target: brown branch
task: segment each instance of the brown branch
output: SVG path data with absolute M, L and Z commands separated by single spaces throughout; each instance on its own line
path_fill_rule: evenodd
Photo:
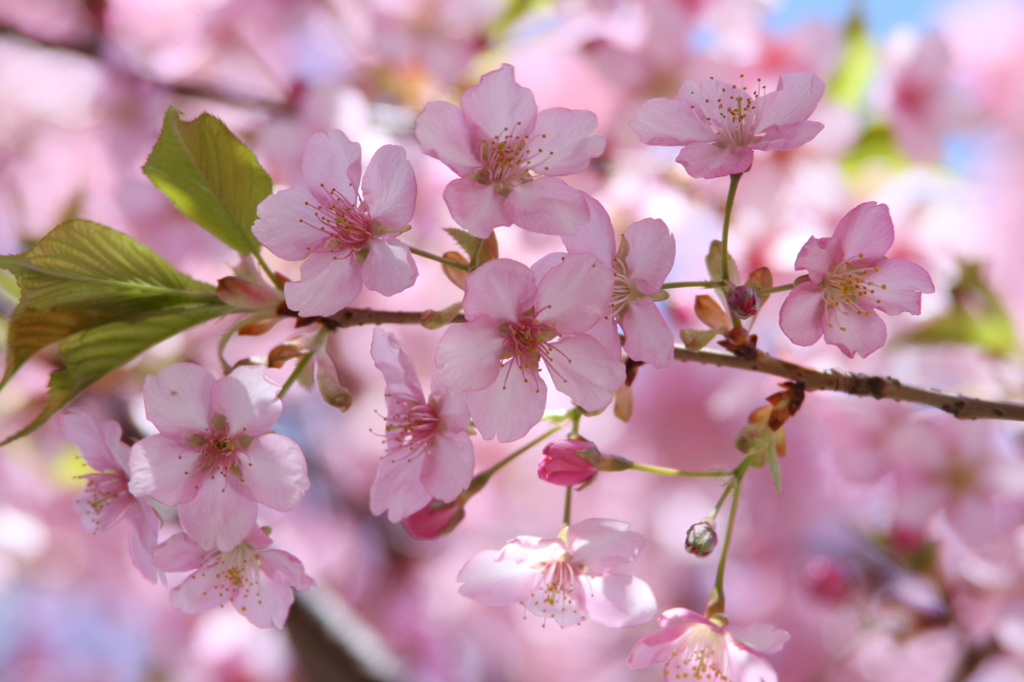
M 841 372 L 836 370 L 819 371 L 775 358 L 759 350 L 752 359 L 704 351 L 693 351 L 677 347 L 674 352 L 676 360 L 748 370 L 776 376 L 802 383 L 807 391 L 833 391 L 858 396 L 871 396 L 875 398 L 917 403 L 938 408 L 960 419 L 970 420 L 981 419 L 999 419 L 1024 422 L 1024 405 L 1010 402 L 990 401 L 905 385 L 893 378 Z

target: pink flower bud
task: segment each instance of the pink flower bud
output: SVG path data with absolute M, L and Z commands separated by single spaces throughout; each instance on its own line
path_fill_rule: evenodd
M 549 443 L 544 449 L 538 467 L 538 476 L 543 480 L 557 485 L 568 486 L 581 485 L 591 480 L 598 470 L 597 464 L 602 457 L 593 443 L 580 439 L 571 439 Z
M 715 529 L 714 524 L 705 520 L 691 526 L 687 532 L 685 543 L 685 550 L 689 553 L 699 557 L 704 557 L 708 555 L 713 551 L 717 544 L 717 535 Z
M 746 319 L 754 315 L 759 311 L 761 303 L 760 295 L 756 288 L 746 285 L 742 285 L 732 289 L 727 296 L 727 302 L 731 313 L 735 315 L 740 319 Z
M 412 538 L 420 540 L 433 540 L 449 533 L 461 522 L 465 515 L 463 506 L 457 502 L 434 507 L 439 504 L 437 500 L 433 500 L 420 510 L 401 520 L 403 526 Z

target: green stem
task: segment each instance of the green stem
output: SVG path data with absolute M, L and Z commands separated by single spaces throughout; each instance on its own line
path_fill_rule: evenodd
M 572 486 L 566 486 L 564 509 L 563 516 L 563 527 L 569 526 L 571 521 L 571 507 L 572 493 L 573 491 Z
M 284 285 L 277 276 L 270 268 L 269 266 L 262 257 L 258 250 L 253 252 L 253 255 L 263 270 L 277 289 L 282 290 Z
M 469 272 L 470 270 L 468 265 L 430 253 L 414 247 L 410 247 L 410 251 L 414 254 L 463 271 Z
M 718 288 L 724 286 L 724 281 L 691 281 L 689 282 L 676 282 L 663 284 L 661 288 L 664 290 L 676 288 L 694 287 L 713 288 Z
M 761 290 L 758 292 L 762 295 L 766 295 L 791 290 L 796 286 L 796 282 L 789 284 Z
M 283 385 L 278 395 L 278 399 L 283 398 L 286 393 L 306 366 L 313 358 L 313 353 L 309 352 L 302 356 L 298 361 L 292 373 Z
M 752 457 L 747 456 L 735 470 L 734 478 L 720 500 L 714 513 L 716 515 L 730 488 L 733 497 L 728 521 L 716 575 L 715 584 L 705 612 L 705 617 L 709 618 L 725 611 L 724 577 L 727 558 L 731 543 L 734 525 L 738 508 L 742 479 L 752 462 Z
M 651 473 L 671 476 L 688 477 L 728 477 L 733 475 L 735 471 L 722 471 L 692 472 L 679 470 L 670 468 L 631 462 L 628 468 Z
M 742 173 L 739 173 L 730 175 L 730 184 L 727 197 L 724 214 L 722 236 L 722 252 L 721 275 L 723 280 L 729 280 L 728 260 L 729 256 L 728 247 L 728 240 L 731 215 L 739 182 L 742 177 Z

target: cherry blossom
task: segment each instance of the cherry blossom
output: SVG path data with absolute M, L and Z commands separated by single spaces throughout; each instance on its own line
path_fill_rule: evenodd
M 85 461 L 97 472 L 81 476 L 87 481 L 85 489 L 74 501 L 84 527 L 95 533 L 105 532 L 122 519 L 127 518 L 132 528 L 129 552 L 133 564 L 151 582 L 164 579 L 162 571 L 153 566 L 151 555 L 157 544 L 160 519 L 153 507 L 144 499 L 135 497 L 129 490 L 129 477 L 128 472 L 130 447 L 121 441 L 122 431 L 120 425 L 112 420 L 100 424 L 88 413 L 68 409 L 62 417 L 63 428 L 68 439 L 78 446 Z
M 826 343 L 835 345 L 851 359 L 858 352 L 864 357 L 881 347 L 887 338 L 886 326 L 875 310 L 891 315 L 907 312 L 916 315 L 921 312 L 921 294 L 934 292 L 934 286 L 927 272 L 920 266 L 904 259 L 884 257 L 894 240 L 894 227 L 886 205 L 867 201 L 852 209 L 840 222 L 832 238 L 810 238 L 798 254 L 794 268 L 808 270 L 808 279 L 800 278 L 782 306 L 780 320 L 781 329 L 791 341 L 802 346 L 813 345 L 824 334 Z
M 149 496 L 167 506 L 176 506 L 183 529 L 206 549 L 230 550 L 245 538 L 256 522 L 257 502 L 283 512 L 297 507 L 309 485 L 305 459 L 298 445 L 286 436 L 267 432 L 280 415 L 282 407 L 277 395 L 277 386 L 264 378 L 261 366 L 241 366 L 220 380 L 198 365 L 182 363 L 163 368 L 156 376 L 148 376 L 143 389 L 147 417 L 161 432 L 138 441 L 132 448 L 130 492 Z
M 661 288 L 673 265 L 675 258 L 675 238 L 662 220 L 648 218 L 632 223 L 623 236 L 616 251 L 614 244 L 614 230 L 607 212 L 597 200 L 587 197 L 591 217 L 575 235 L 562 236 L 562 241 L 570 253 L 589 253 L 613 270 L 614 281 L 610 315 L 622 328 L 625 338 L 624 348 L 629 358 L 665 368 L 673 362 L 674 335 L 654 302 L 669 298 Z M 614 348 L 619 344 L 617 333 L 611 323 L 599 338 L 611 337 Z
M 625 380 L 625 369 L 618 354 L 587 333 L 607 312 L 611 296 L 612 273 L 587 254 L 570 254 L 539 279 L 523 264 L 505 258 L 489 261 L 468 275 L 463 306 L 467 323 L 450 326 L 439 342 L 436 354 L 439 380 L 455 392 L 467 392 L 467 403 L 477 429 L 484 438 L 508 442 L 522 437 L 542 418 L 548 390 L 538 371 L 542 358 L 556 388 L 587 412 L 601 410 L 611 402 L 612 394 Z
M 388 412 L 386 431 L 387 453 L 381 460 L 377 475 L 370 491 L 370 508 L 375 515 L 388 510 L 389 520 L 396 522 L 420 510 L 434 499 L 451 503 L 470 483 L 473 467 L 473 449 L 467 431 L 470 419 L 464 395 L 453 393 L 434 379 L 430 399 L 425 398 L 410 358 L 395 336 L 378 328 L 374 330 L 370 352 L 375 364 L 385 377 Z
M 666 679 L 685 678 L 724 682 L 774 682 L 778 679 L 774 670 L 761 656 L 779 651 L 789 638 L 789 634 L 770 625 L 763 624 L 741 627 L 722 625 L 723 617 L 718 616 L 710 620 L 692 611 L 682 608 L 673 608 L 662 613 L 658 621 L 663 630 L 644 637 L 634 645 L 627 660 L 631 668 L 643 668 L 660 661 L 666 661 L 664 672 Z
M 500 69 L 484 75 L 478 84 L 467 89 L 461 97 L 461 110 L 453 104 L 437 101 L 428 103 L 416 121 L 415 135 L 424 152 L 440 160 L 460 176 L 446 187 L 443 196 L 455 221 L 476 237 L 487 238 L 495 227 L 515 224 L 527 230 L 548 234 L 571 234 L 587 220 L 588 214 L 583 194 L 555 177 L 582 172 L 605 149 L 605 135 L 591 133 L 597 126 L 597 117 L 588 111 L 553 108 L 538 112 L 532 92 L 515 83 L 513 67 L 505 63 Z
M 237 611 L 259 628 L 283 627 L 294 599 L 292 588 L 305 590 L 315 586 L 315 581 L 306 574 L 301 562 L 289 553 L 269 548 L 272 543 L 267 532 L 255 525 L 239 544 L 229 550 L 205 549 L 192 538 L 182 533 L 176 534 L 157 547 L 154 553 L 154 563 L 167 572 L 195 571 L 170 592 L 172 606 L 188 614 L 197 614 L 231 602 Z
M 538 476 L 543 480 L 556 485 L 569 486 L 582 485 L 591 480 L 598 471 L 597 464 L 601 456 L 595 445 L 589 441 L 578 439 L 568 439 L 550 442 L 545 447 L 538 468 Z
M 412 217 L 416 198 L 416 181 L 403 148 L 395 145 L 383 145 L 371 159 L 361 185 L 361 148 L 338 130 L 312 135 L 306 146 L 301 166 L 306 186 L 294 187 L 267 197 L 258 207 L 259 218 L 253 226 L 253 232 L 259 241 L 277 256 L 292 261 L 304 260 L 300 281 L 285 283 L 285 299 L 288 306 L 304 317 L 332 315 L 348 305 L 359 293 L 363 285 L 389 297 L 411 286 L 416 279 L 417 269 L 408 246 L 396 240 L 397 235 L 407 230 Z
M 501 551 L 487 550 L 471 558 L 458 575 L 460 593 L 486 605 L 497 606 L 520 603 L 529 611 L 545 619 L 552 618 L 562 627 L 578 624 L 588 617 L 611 627 L 626 627 L 647 621 L 655 614 L 656 605 L 653 593 L 645 582 L 627 574 L 613 572 L 617 566 L 634 561 L 645 544 L 643 536 L 628 530 L 628 523 L 605 519 L 588 519 L 564 528 L 557 538 L 522 536 L 512 539 Z
M 745 86 L 729 85 L 710 78 L 684 83 L 674 99 L 660 98 L 648 100 L 638 108 L 631 126 L 645 144 L 665 146 L 683 146 L 676 159 L 694 178 L 712 178 L 746 172 L 752 166 L 754 150 L 785 151 L 798 148 L 812 139 L 823 129 L 823 124 L 807 120 L 824 94 L 825 84 L 814 73 L 785 73 L 780 76 L 776 90 L 770 93 L 761 85 L 751 94 Z

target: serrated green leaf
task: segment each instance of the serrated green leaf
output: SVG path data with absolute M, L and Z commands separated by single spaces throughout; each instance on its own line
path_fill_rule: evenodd
M 233 308 L 219 303 L 205 303 L 178 310 L 168 314 L 153 315 L 139 321 L 127 322 L 114 322 L 76 332 L 65 338 L 59 345 L 58 352 L 65 366 L 51 375 L 46 403 L 41 413 L 27 426 L 5 440 L 0 445 L 4 445 L 33 431 L 92 384 L 152 346 L 198 324 L 231 312 Z
M 171 106 L 167 111 L 159 138 L 142 170 L 180 211 L 230 247 L 243 254 L 258 253 L 260 246 L 251 229 L 257 217 L 256 208 L 272 191 L 272 180 L 259 164 L 254 154 L 217 118 L 205 113 L 192 121 L 182 121 L 180 111 Z
M 200 305 L 221 305 L 212 286 L 195 280 L 177 271 L 166 261 L 128 236 L 103 225 L 82 220 L 71 220 L 57 226 L 26 253 L 18 256 L 0 256 L 0 266 L 14 274 L 21 289 L 21 298 L 13 313 L 8 331 L 8 350 L 2 388 L 18 368 L 37 351 L 76 332 L 116 321 L 130 322 L 180 307 Z

